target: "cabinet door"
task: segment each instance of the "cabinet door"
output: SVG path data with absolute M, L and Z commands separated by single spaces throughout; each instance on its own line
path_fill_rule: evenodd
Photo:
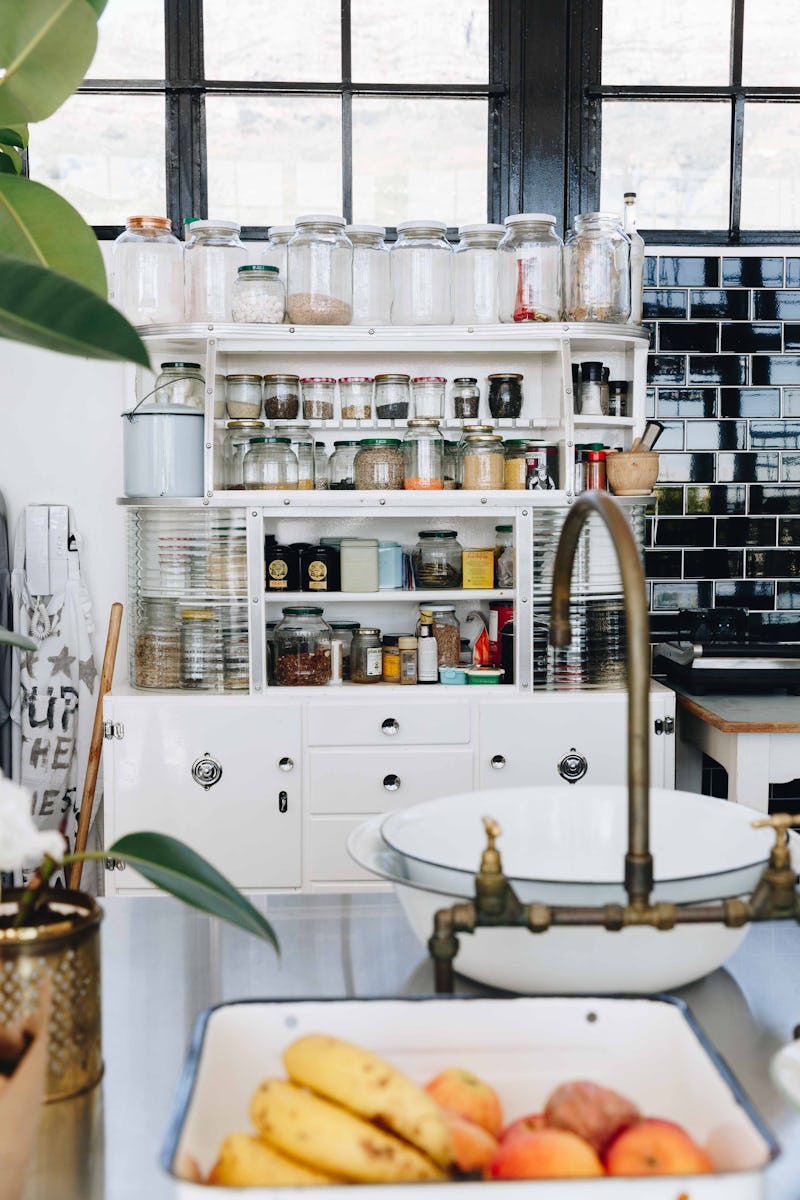
M 106 815 L 106 845 L 129 831 L 154 830 L 181 838 L 241 888 L 280 888 L 301 886 L 301 710 L 298 704 L 267 709 L 225 699 L 115 698 L 106 702 L 106 718 L 122 724 L 122 737 L 105 741 Z M 139 875 L 129 869 L 106 876 L 110 891 L 146 886 Z M 219 779 L 207 788 L 197 781 L 215 772 L 214 762 L 222 769 Z

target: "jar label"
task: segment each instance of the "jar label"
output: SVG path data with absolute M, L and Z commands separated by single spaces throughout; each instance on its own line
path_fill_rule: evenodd
M 319 560 L 315 560 L 307 564 L 307 573 L 309 581 L 309 590 L 327 590 L 327 567 L 325 563 Z
M 288 585 L 287 574 L 288 576 L 288 566 L 286 562 L 280 559 L 276 559 L 268 563 L 267 571 L 268 577 L 267 585 L 269 590 L 277 590 L 286 589 Z
M 383 673 L 383 653 L 381 647 L 369 647 L 366 651 L 366 675 L 380 677 Z

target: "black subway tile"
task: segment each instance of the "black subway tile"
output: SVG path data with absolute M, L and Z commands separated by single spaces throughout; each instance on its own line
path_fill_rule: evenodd
M 745 513 L 746 498 L 746 488 L 742 485 L 717 485 L 708 487 L 687 487 L 686 508 L 687 513 L 708 514 L 715 515 L 740 514 Z
M 722 281 L 724 286 L 739 287 L 783 287 L 784 261 L 782 257 L 757 257 L 722 257 Z
M 691 319 L 707 318 L 746 320 L 749 315 L 749 293 L 745 291 L 731 291 L 720 289 L 699 289 L 690 291 Z
M 778 421 L 766 422 L 752 420 L 750 424 L 750 440 L 751 448 L 759 450 L 768 448 L 782 450 L 795 450 L 800 449 L 800 421 Z
M 788 612 L 755 612 L 748 617 L 748 632 L 751 639 L 766 642 L 787 642 L 800 640 L 800 620 L 795 614 Z
M 788 546 L 796 546 L 800 547 L 800 521 L 796 518 L 782 518 L 778 520 L 778 532 L 777 545 L 781 547 Z
M 720 395 L 720 416 L 728 418 L 745 417 L 778 417 L 780 413 L 780 391 L 776 388 L 722 388 Z M 800 405 L 797 413 L 800 415 Z
M 786 418 L 800 417 L 800 387 L 785 387 L 783 393 L 783 408 L 782 415 Z
M 742 385 L 748 383 L 747 373 L 748 361 L 745 355 L 723 355 L 700 356 L 694 355 L 690 356 L 688 382 L 702 384 Z M 772 382 L 769 380 L 758 380 L 758 382 Z M 769 361 L 765 359 L 755 361 Z
M 653 418 L 655 415 L 656 395 L 656 391 L 655 387 L 649 386 L 646 390 L 646 414 L 647 418 Z
M 752 384 L 794 385 L 800 384 L 800 357 L 795 355 L 766 355 L 754 357 L 752 365 Z
M 800 287 L 800 258 L 790 257 L 785 260 L 785 288 L 796 288 Z
M 713 388 L 670 389 L 660 388 L 657 397 L 657 410 L 660 418 L 668 417 L 685 418 L 683 417 L 712 418 L 716 415 L 717 390 Z
M 771 290 L 758 290 L 753 293 L 753 316 L 757 319 L 793 321 L 800 320 L 800 290 L 775 291 Z
M 673 256 L 660 256 L 658 281 L 660 286 L 675 287 L 718 287 L 720 278 L 719 259 L 715 257 Z
M 655 349 L 657 340 L 657 324 L 651 320 L 643 320 L 641 324 L 642 330 L 646 332 L 649 340 L 648 343 L 650 349 Z
M 715 594 L 715 606 L 721 608 L 743 608 L 761 610 L 773 609 L 775 594 L 774 581 L 760 580 L 727 580 L 717 581 L 714 586 Z
M 731 516 L 717 521 L 716 544 L 721 547 L 742 547 L 749 546 L 774 547 L 776 543 L 776 518 L 752 518 Z
M 719 328 L 716 323 L 695 321 L 678 323 L 662 321 L 659 326 L 659 350 L 664 351 L 691 351 L 711 353 L 718 351 Z
M 712 583 L 708 581 L 677 581 L 670 583 L 652 583 L 652 610 L 694 610 L 710 607 L 712 603 Z
M 686 360 L 684 356 L 674 355 L 659 355 L 650 353 L 648 357 L 648 366 L 647 379 L 649 384 L 684 384 L 685 378 Z
M 783 324 L 783 349 L 786 351 L 795 351 L 800 350 L 800 324 L 787 322 Z
M 743 575 L 743 553 L 739 551 L 716 549 L 718 550 L 686 550 L 685 555 L 684 574 L 686 578 L 724 579 Z
M 768 514 L 785 515 L 800 515 L 800 486 L 757 486 L 749 488 L 749 513 L 756 515 Z
M 782 325 L 778 322 L 736 322 L 722 324 L 720 350 L 747 353 L 760 353 L 772 351 L 780 351 L 782 347 Z
M 794 580 L 778 580 L 776 588 L 776 600 L 778 609 L 784 609 L 795 610 L 800 609 L 800 581 Z
M 714 543 L 714 522 L 712 517 L 690 517 L 679 518 L 660 517 L 656 523 L 655 534 L 655 545 L 659 547 L 703 547 L 711 547 Z
M 659 482 L 663 484 L 687 482 L 698 483 L 713 483 L 715 478 L 715 455 L 711 453 L 700 453 L 696 454 L 667 452 L 660 455 L 659 468 Z
M 720 421 L 692 420 L 686 422 L 686 450 L 737 450 L 746 448 L 747 429 L 745 421 L 726 420 Z
M 680 451 L 684 449 L 684 422 L 679 420 L 677 421 L 663 421 L 663 430 L 659 437 L 658 446 L 659 452 L 668 451 Z
M 656 255 L 646 255 L 644 260 L 643 273 L 643 283 L 644 287 L 651 287 L 657 284 L 658 265 Z
M 730 453 L 724 452 L 717 455 L 717 479 L 721 482 L 768 483 L 778 481 L 779 462 L 777 453 L 750 453 L 742 452 Z
M 644 550 L 645 575 L 650 579 L 682 579 L 682 552 L 678 550 Z
M 800 578 L 800 550 L 747 550 L 746 555 L 746 576 L 751 577 L 782 578 Z
M 688 294 L 686 290 L 666 289 L 646 289 L 643 294 L 643 315 L 645 319 L 656 320 L 666 318 L 686 318 L 688 314 L 687 299 Z
M 785 453 L 781 455 L 780 478 L 782 482 L 793 483 L 800 483 L 800 454 Z
M 657 502 L 657 514 L 662 515 L 684 515 L 684 495 L 682 486 L 665 486 L 659 485 L 654 488 Z

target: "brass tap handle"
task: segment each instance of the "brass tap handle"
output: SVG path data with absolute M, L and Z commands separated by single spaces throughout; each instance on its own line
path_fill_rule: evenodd
M 498 823 L 491 817 L 482 817 L 483 823 L 487 836 L 489 850 L 494 850 L 496 840 L 500 835 L 502 831 Z
M 775 847 L 788 846 L 788 831 L 793 828 L 800 828 L 800 814 L 779 813 L 771 815 L 767 818 L 756 820 L 751 823 L 753 828 L 769 827 L 775 831 Z
M 483 817 L 482 819 L 487 838 L 487 845 L 482 853 L 479 870 L 479 874 L 484 877 L 488 875 L 497 876 L 502 876 L 502 865 L 500 853 L 495 844 L 502 831 L 498 823 L 492 817 Z

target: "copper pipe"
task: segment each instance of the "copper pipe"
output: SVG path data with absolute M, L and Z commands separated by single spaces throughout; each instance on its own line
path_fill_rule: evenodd
M 647 905 L 653 884 L 653 860 L 649 848 L 649 724 L 650 642 L 644 576 L 639 549 L 623 510 L 607 493 L 592 489 L 582 494 L 568 513 L 561 531 L 553 573 L 550 633 L 550 643 L 558 648 L 569 645 L 571 638 L 569 612 L 572 570 L 579 537 L 585 523 L 592 514 L 600 516 L 606 525 L 615 548 L 622 579 L 626 627 L 628 713 L 628 850 L 625 861 L 625 884 L 630 903 Z

